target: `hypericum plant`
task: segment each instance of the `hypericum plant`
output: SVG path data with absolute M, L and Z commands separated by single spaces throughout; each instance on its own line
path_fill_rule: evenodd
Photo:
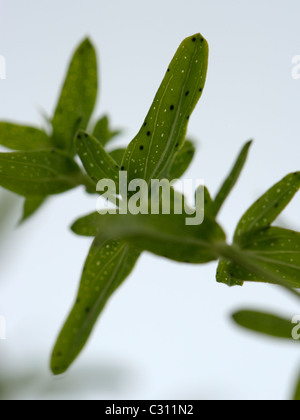
M 26 127 L 4 122 L 0 123 L 0 144 L 16 152 L 0 153 L 0 185 L 7 189 L 25 197 L 23 221 L 32 215 L 49 195 L 59 194 L 83 184 L 88 193 L 95 194 L 98 180 L 109 179 L 118 184 L 120 170 L 128 173 L 128 183 L 137 178 L 144 179 L 149 185 L 152 179 L 174 179 L 182 176 L 193 159 L 195 149 L 193 143 L 185 139 L 189 118 L 204 89 L 208 62 L 208 43 L 199 33 L 184 40 L 170 64 L 148 114 L 139 132 L 126 149 L 117 149 L 109 153 L 104 148 L 119 132 L 110 130 L 108 117 L 102 117 L 94 127 L 89 124 L 96 100 L 97 90 L 97 63 L 95 50 L 89 40 L 85 40 L 75 52 L 51 123 L 52 129 L 49 133 L 33 127 Z M 205 221 L 199 226 L 186 226 L 184 214 L 133 214 L 101 215 L 96 212 L 79 219 L 71 228 L 77 234 L 94 238 L 83 271 L 77 298 L 73 308 L 59 336 L 52 354 L 51 369 L 55 375 L 61 374 L 67 370 L 82 350 L 102 310 L 110 297 L 131 272 L 142 252 L 147 251 L 160 256 L 183 263 L 200 264 L 218 260 L 217 281 L 231 286 L 240 285 L 247 281 L 264 282 L 279 285 L 299 299 L 300 277 L 300 233 L 272 225 L 300 188 L 300 171 L 290 174 L 272 188 L 249 209 L 239 222 L 232 245 L 227 244 L 225 234 L 217 221 L 219 211 L 236 183 L 246 161 L 251 141 L 243 147 L 232 170 L 213 200 L 205 187 Z M 271 315 L 249 311 L 243 311 L 234 315 L 235 321 L 244 327 L 277 337 L 291 338 L 292 324 Z M 173 197 L 185 201 L 184 197 L 174 192 Z M 82 166 L 77 163 L 77 155 L 81 159 Z

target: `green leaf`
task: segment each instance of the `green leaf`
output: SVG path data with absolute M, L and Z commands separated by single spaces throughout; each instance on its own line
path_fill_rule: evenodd
M 23 126 L 15 124 L 4 122 L 0 122 L 0 144 L 12 150 L 23 151 L 51 148 L 53 146 L 51 141 L 45 132 L 36 128 L 27 126 Z
M 220 259 L 217 270 L 216 278 L 218 283 L 222 283 L 227 285 L 230 287 L 239 286 L 243 286 L 244 282 L 244 280 L 239 279 L 243 276 L 241 267 L 230 261 L 224 259 Z M 248 275 L 249 274 L 244 275 L 247 277 Z
M 0 153 L 0 185 L 5 188 L 20 195 L 29 196 L 43 196 L 62 193 L 81 184 L 81 173 L 79 168 L 73 160 L 63 153 L 56 150 L 48 151 L 35 151 L 7 153 Z
M 236 184 L 244 166 L 247 159 L 250 147 L 252 144 L 252 140 L 245 145 L 241 151 L 235 164 L 232 170 L 222 186 L 216 197 L 214 201 L 213 208 L 213 212 L 215 216 L 217 216 L 222 206 Z
M 57 147 L 69 151 L 73 151 L 73 139 L 75 134 L 78 129 L 86 129 L 95 105 L 97 93 L 97 60 L 94 48 L 90 41 L 87 38 L 79 47 L 76 51 L 71 62 L 58 104 L 54 116 L 52 123 L 53 127 L 53 139 Z
M 145 179 L 148 183 L 153 179 L 160 179 L 166 177 L 175 154 L 184 143 L 188 121 L 202 93 L 205 82 L 208 63 L 208 45 L 202 35 L 198 34 L 183 41 L 173 59 L 164 78 L 144 123 L 140 131 L 130 144 L 124 157 L 122 166 L 128 171 L 128 181 L 138 178 Z
M 274 186 L 255 203 L 246 213 L 242 218 L 237 227 L 234 240 L 235 243 L 240 249 L 239 253 L 244 252 L 244 257 L 247 258 L 258 267 L 258 271 L 251 270 L 244 265 L 233 261 L 229 259 L 221 259 L 217 272 L 217 281 L 232 286 L 239 285 L 243 285 L 244 281 L 249 281 L 266 282 L 275 284 L 279 284 L 279 280 L 288 287 L 300 288 L 299 272 L 300 274 L 300 265 L 299 243 L 300 233 L 278 228 L 270 228 L 271 223 L 277 218 L 300 188 L 300 171 L 287 176 L 281 181 Z
M 52 354 L 51 366 L 52 372 L 56 375 L 64 373 L 80 353 L 88 339 L 97 320 L 106 303 L 113 293 L 121 284 L 130 273 L 134 267 L 139 256 L 139 252 L 122 242 L 111 241 L 98 245 L 94 242 L 90 250 L 83 272 L 79 291 L 76 302 L 60 334 Z
M 209 189 L 208 191 L 207 187 L 204 187 L 204 206 L 205 216 L 208 215 L 213 218 L 215 218 L 212 210 L 213 206 L 213 201 L 210 194 Z M 201 188 L 201 187 L 202 186 L 198 187 Z M 197 196 L 197 193 L 196 194 Z
M 298 379 L 294 395 L 293 400 L 296 401 L 300 401 L 300 376 L 299 374 L 299 379 Z
M 251 253 L 251 259 L 257 261 L 266 272 L 280 276 L 290 287 L 300 288 L 300 233 L 275 227 L 270 227 L 244 235 L 241 245 L 243 250 Z M 218 272 L 218 281 L 226 283 L 238 283 L 246 281 L 265 282 L 270 282 L 267 278 L 246 269 L 241 266 L 231 262 L 229 263 L 222 262 L 219 267 Z
M 266 313 L 253 311 L 249 310 L 244 310 L 235 313 L 232 317 L 235 322 L 240 326 L 249 330 L 262 334 L 277 338 L 286 339 L 294 341 L 292 337 L 292 331 L 294 327 L 290 319 L 284 319 L 275 315 L 270 314 Z
M 93 132 L 93 136 L 98 139 L 103 146 L 105 146 L 113 139 L 118 135 L 120 134 L 120 130 L 112 131 L 110 128 L 109 120 L 108 116 L 102 116 L 96 124 Z
M 25 221 L 31 217 L 44 203 L 47 197 L 43 196 L 37 196 L 35 197 L 25 197 L 24 205 L 23 210 L 23 215 L 21 221 L 21 223 Z
M 244 235 L 249 232 L 267 227 L 277 218 L 289 203 L 300 188 L 300 172 L 295 172 L 297 173 L 290 174 L 274 186 L 255 203 L 244 215 L 238 225 L 235 235 L 235 243 L 239 243 Z
M 119 178 L 119 166 L 109 154 L 105 150 L 101 144 L 93 137 L 84 132 L 80 131 L 76 137 L 76 144 L 77 152 L 88 174 L 93 181 L 97 183 L 100 179 L 109 179 L 114 180 L 117 185 Z
M 101 228 L 101 217 L 102 217 L 97 211 L 86 216 L 80 218 L 72 225 L 71 230 L 76 234 L 80 236 L 95 237 L 98 235 L 99 231 Z
M 119 149 L 114 150 L 108 154 L 110 154 L 110 155 L 119 166 L 121 167 L 124 155 L 126 151 L 127 150 L 123 148 L 119 148 Z
M 216 222 L 208 218 L 200 226 L 186 226 L 186 219 L 187 215 L 163 214 L 156 215 L 154 214 L 123 215 L 120 214 L 116 215 L 99 215 L 98 230 L 98 239 L 102 241 L 108 238 L 116 237 L 125 241 L 142 250 L 150 252 L 156 255 L 180 262 L 200 264 L 216 260 L 217 256 L 214 246 L 214 242 L 224 241 L 225 236 L 222 230 Z
M 167 177 L 169 180 L 173 180 L 178 179 L 182 177 L 189 167 L 194 157 L 195 153 L 195 148 L 194 144 L 190 141 L 186 140 L 182 148 L 176 153 L 174 157 Z

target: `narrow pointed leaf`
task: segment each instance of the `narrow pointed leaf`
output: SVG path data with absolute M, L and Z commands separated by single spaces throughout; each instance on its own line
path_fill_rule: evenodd
M 119 166 L 121 167 L 124 155 L 126 151 L 126 149 L 122 148 L 118 148 L 120 149 L 116 149 L 109 153 L 110 155 Z
M 274 186 L 255 203 L 244 215 L 238 225 L 235 236 L 235 242 L 238 243 L 243 235 L 250 231 L 257 230 L 270 226 L 277 218 L 289 203 L 300 188 L 300 172 L 296 172 L 288 175 L 282 180 Z
M 21 221 L 22 222 L 26 221 L 28 219 L 40 209 L 40 208 L 44 203 L 47 197 L 43 196 L 36 196 L 34 197 L 25 197 L 25 200 L 23 210 L 23 215 Z
M 292 331 L 294 327 L 290 319 L 284 319 L 275 315 L 267 313 L 248 310 L 244 310 L 235 313 L 232 317 L 235 322 L 240 326 L 249 330 L 262 334 L 277 338 L 286 339 L 294 341 L 292 337 Z
M 53 138 L 57 147 L 68 150 L 73 150 L 73 139 L 77 130 L 81 128 L 86 129 L 95 105 L 97 93 L 97 63 L 96 54 L 93 46 L 87 38 L 79 47 L 76 51 L 72 59 L 57 107 L 54 116 L 52 123 L 53 127 Z
M 202 93 L 205 82 L 208 63 L 208 45 L 202 35 L 198 34 L 183 41 L 173 59 L 142 127 L 139 133 L 130 144 L 123 161 L 123 166 L 128 172 L 129 180 L 141 178 L 149 182 L 153 179 L 160 179 L 166 177 L 175 154 L 184 143 L 188 121 Z
M 5 188 L 18 194 L 26 196 L 50 195 L 64 192 L 79 185 L 81 181 L 81 173 L 79 168 L 75 162 L 63 153 L 56 150 L 50 151 L 36 151 L 26 152 L 0 153 L 0 185 Z
M 110 128 L 109 118 L 107 116 L 103 116 L 105 117 L 100 118 L 96 124 L 93 132 L 93 136 L 98 139 L 100 143 L 104 146 L 105 146 L 113 139 L 118 135 L 121 134 L 119 130 L 112 131 Z
M 186 140 L 182 148 L 176 153 L 171 164 L 171 165 L 167 178 L 170 180 L 180 179 L 182 177 L 189 167 L 194 157 L 195 153 L 195 148 L 194 144 L 190 141 Z
M 219 212 L 225 201 L 236 184 L 243 169 L 248 156 L 249 151 L 252 141 L 250 141 L 243 147 L 233 168 L 229 175 L 226 179 L 220 190 L 217 195 L 214 201 L 213 208 L 213 212 L 216 217 Z
M 50 139 L 45 132 L 39 129 L 32 127 L 27 126 L 23 126 L 11 123 L 4 122 L 0 122 L 0 144 L 12 150 L 21 151 L 25 151 L 41 149 L 45 149 L 53 147 L 53 145 Z
M 88 174 L 93 181 L 97 183 L 100 179 L 111 179 L 118 182 L 119 174 L 119 166 L 109 154 L 105 150 L 101 144 L 93 137 L 84 132 L 80 131 L 76 137 L 76 144 L 77 152 Z
M 52 354 L 51 366 L 52 372 L 56 375 L 64 373 L 80 353 L 88 339 L 98 318 L 106 303 L 113 293 L 121 284 L 130 273 L 134 267 L 140 253 L 123 242 L 109 241 L 99 246 L 94 242 L 90 250 L 83 272 L 79 291 L 76 302 L 60 334 Z

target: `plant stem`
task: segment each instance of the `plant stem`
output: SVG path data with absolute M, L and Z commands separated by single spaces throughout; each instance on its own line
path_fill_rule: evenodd
M 226 244 L 217 244 L 217 250 L 220 256 L 237 264 L 241 266 L 272 283 L 282 287 L 286 289 L 290 293 L 300 299 L 300 292 L 289 286 L 281 277 L 274 273 L 270 272 L 263 267 L 253 256 L 249 251 L 242 250 L 235 246 L 230 246 Z

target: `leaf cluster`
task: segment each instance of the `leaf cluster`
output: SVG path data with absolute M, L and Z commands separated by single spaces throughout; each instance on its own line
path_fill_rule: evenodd
M 83 185 L 89 194 L 95 194 L 98 180 L 108 179 L 118 183 L 120 172 L 127 171 L 129 182 L 139 177 L 150 184 L 153 179 L 176 179 L 182 177 L 193 160 L 195 149 L 194 143 L 186 139 L 189 119 L 203 92 L 207 72 L 209 51 L 207 42 L 200 33 L 183 40 L 169 65 L 149 111 L 137 134 L 127 147 L 108 151 L 111 141 L 121 132 L 111 129 L 108 117 L 103 115 L 94 126 L 91 121 L 97 97 L 98 78 L 97 59 L 94 47 L 88 39 L 81 44 L 73 55 L 51 123 L 50 131 L 6 122 L 0 122 L 0 144 L 11 151 L 0 154 L 0 186 L 25 197 L 22 222 L 33 215 L 49 196 L 63 193 Z M 239 154 L 232 169 L 213 199 L 207 187 L 204 188 L 205 206 L 205 220 L 200 226 L 186 226 L 184 214 L 131 214 L 101 215 L 96 212 L 80 218 L 73 224 L 72 229 L 77 235 L 93 237 L 93 241 L 85 263 L 76 300 L 55 344 L 51 361 L 51 369 L 56 376 L 66 371 L 83 349 L 107 301 L 132 271 L 142 253 L 146 251 L 165 258 L 183 263 L 201 264 L 218 261 L 216 280 L 229 286 L 241 286 L 246 282 L 261 282 L 279 285 L 299 298 L 300 278 L 300 233 L 274 226 L 275 221 L 300 188 L 300 172 L 291 173 L 271 188 L 251 206 L 238 223 L 232 244 L 228 245 L 224 231 L 218 222 L 219 212 L 239 178 L 246 161 L 252 142 L 247 142 Z M 291 339 L 292 323 L 277 316 L 244 309 L 233 316 L 234 321 L 245 328 L 277 338 Z M 172 200 L 186 199 L 174 190 Z

